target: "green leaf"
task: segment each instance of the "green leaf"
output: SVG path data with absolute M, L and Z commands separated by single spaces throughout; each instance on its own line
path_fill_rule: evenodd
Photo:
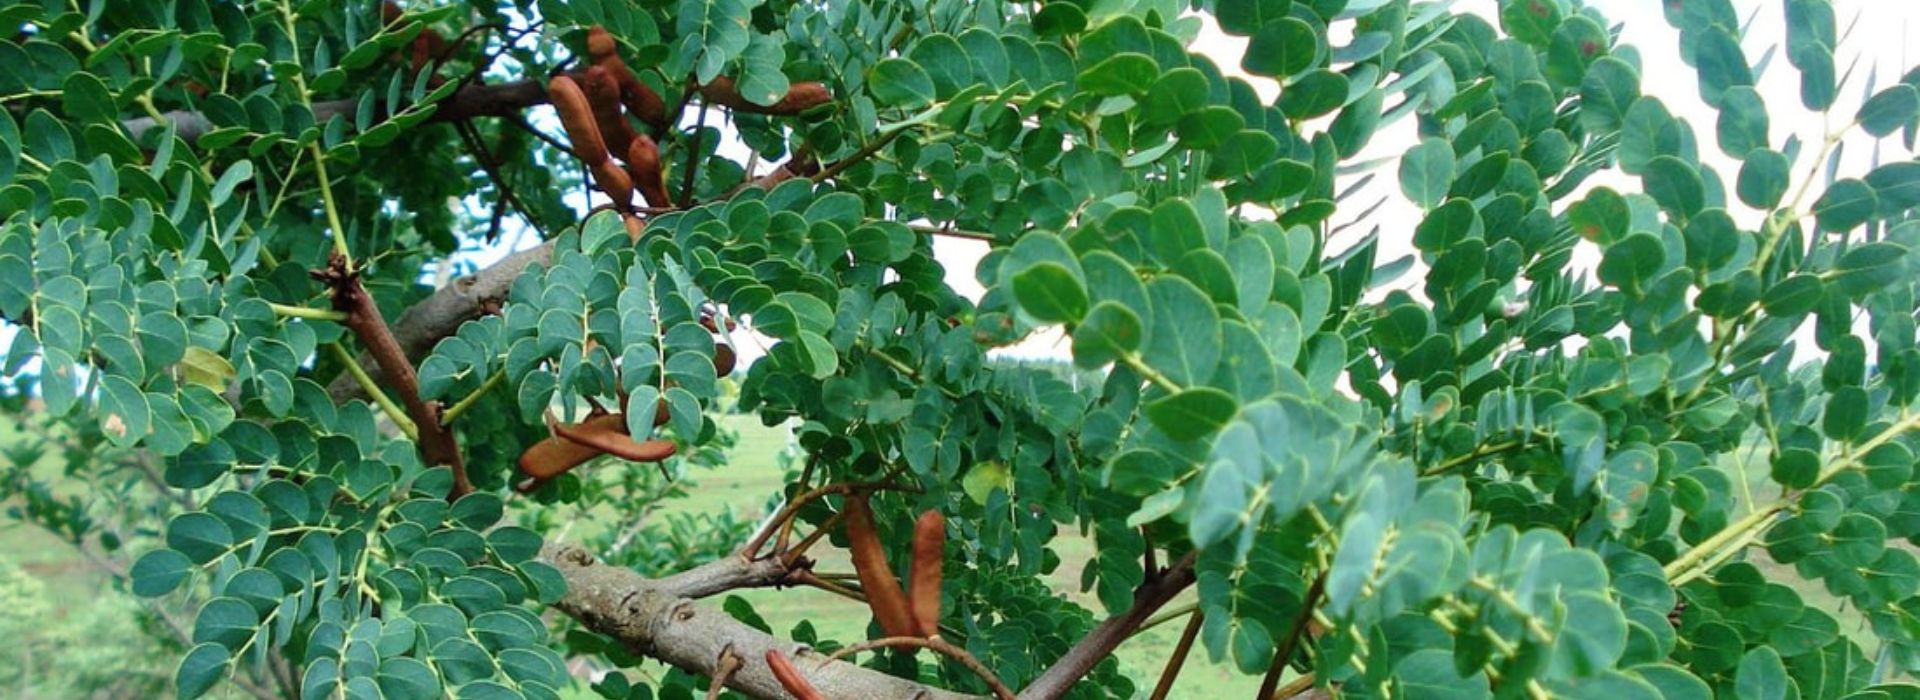
M 1132 95 L 1142 95 L 1152 87 L 1159 75 L 1159 67 L 1150 56 L 1137 53 L 1120 53 L 1080 72 L 1077 79 L 1080 89 L 1091 94 L 1103 96 Z
M 1645 190 L 1672 219 L 1684 221 L 1705 207 L 1705 188 L 1698 169 L 1694 166 L 1673 156 L 1658 156 L 1649 161 L 1643 179 Z
M 1065 266 L 1051 262 L 1042 262 L 1017 273 L 1012 280 L 1013 291 L 1023 310 L 1036 319 L 1048 323 L 1076 323 L 1086 315 L 1089 304 L 1084 282 Z
M 1263 23 L 1252 36 L 1241 63 L 1243 70 L 1255 75 L 1284 78 L 1296 75 L 1313 66 L 1322 51 L 1320 38 L 1309 24 L 1293 16 Z
M 1758 150 L 1748 153 L 1738 174 L 1737 193 L 1742 202 L 1756 209 L 1769 210 L 1779 205 L 1789 185 L 1789 171 L 1791 164 L 1784 154 L 1770 150 Z
M 1920 162 L 1910 161 L 1900 161 L 1880 166 L 1869 173 L 1865 179 L 1866 184 L 1874 190 L 1882 215 L 1891 216 L 1920 205 Z
M 1174 124 L 1181 118 L 1206 106 L 1210 89 L 1205 74 L 1194 68 L 1182 67 L 1167 72 L 1159 77 L 1142 100 L 1142 118 L 1146 124 L 1161 126 Z
M 1190 441 L 1212 434 L 1231 420 L 1238 409 L 1238 403 L 1230 394 L 1210 387 L 1199 387 L 1184 390 L 1146 404 L 1143 411 L 1155 425 L 1176 440 Z
M 442 691 L 438 675 L 426 664 L 414 658 L 400 657 L 386 659 L 380 664 L 376 680 L 383 696 L 388 700 L 431 700 L 442 697 Z
M 176 698 L 180 700 L 193 700 L 200 697 L 226 677 L 230 659 L 227 650 L 219 644 L 205 643 L 194 646 L 183 658 L 175 673 Z
M 1559 0 L 1517 0 L 1501 3 L 1499 19 L 1503 30 L 1517 40 L 1538 47 L 1546 47 L 1563 19 Z
M 915 62 L 901 58 L 887 58 L 874 65 L 868 80 L 869 88 L 880 104 L 892 107 L 911 109 L 931 104 L 935 96 L 935 87 L 929 74 Z
M 1834 182 L 1813 206 L 1811 213 L 1815 216 L 1818 229 L 1823 232 L 1838 233 L 1850 231 L 1862 225 L 1872 218 L 1878 206 L 1878 198 L 1873 188 L 1861 180 L 1849 178 Z
M 1453 147 L 1448 141 L 1437 138 L 1428 138 L 1402 156 L 1399 168 L 1399 175 L 1402 192 L 1416 204 L 1425 209 L 1431 209 L 1443 201 L 1452 185 L 1455 163 Z
M 1646 233 L 1635 233 L 1606 248 L 1597 272 L 1601 281 L 1637 296 L 1647 291 L 1647 284 L 1658 274 L 1665 263 L 1664 248 L 1658 238 Z
M 1215 9 L 1221 28 L 1229 34 L 1240 36 L 1250 36 L 1267 24 L 1287 18 L 1292 2 L 1291 0 L 1247 0 L 1243 2 L 1222 2 Z
M 1350 91 L 1350 80 L 1343 74 L 1319 68 L 1304 75 L 1282 88 L 1278 105 L 1283 114 L 1291 119 L 1302 120 L 1318 117 L 1332 112 L 1345 104 Z
M 1114 301 L 1103 300 L 1093 306 L 1084 319 L 1072 331 L 1074 360 L 1078 366 L 1091 369 L 1103 366 L 1137 350 L 1142 342 L 1143 328 L 1139 316 L 1125 306 Z
M 1222 333 L 1218 313 L 1212 301 L 1198 288 L 1188 281 L 1177 277 L 1161 276 L 1148 285 L 1152 314 L 1144 355 L 1145 362 L 1181 387 L 1195 386 L 1211 376 L 1221 357 Z
M 1722 97 L 1716 132 L 1719 145 L 1725 154 L 1735 158 L 1745 158 L 1751 152 L 1768 147 L 1770 122 L 1764 101 L 1751 86 L 1739 86 L 1726 91 Z
M 1627 235 L 1631 224 L 1631 213 L 1625 198 L 1610 188 L 1596 187 L 1582 200 L 1573 204 L 1567 211 L 1568 219 L 1576 234 L 1587 240 L 1605 244 L 1610 244 Z
M 1822 422 L 1822 430 L 1831 439 L 1848 442 L 1856 441 L 1866 429 L 1869 413 L 1869 398 L 1864 390 L 1856 386 L 1846 386 L 1834 391 L 1828 399 Z
M 177 516 L 168 524 L 166 538 L 169 547 L 180 552 L 195 563 L 205 563 L 225 553 L 234 542 L 233 534 L 225 522 L 215 516 L 202 512 L 191 512 Z
M 1876 137 L 1884 137 L 1903 127 L 1913 123 L 1916 117 L 1920 115 L 1920 92 L 1908 84 L 1896 84 L 1870 97 L 1860 109 L 1855 120 L 1864 130 Z
M 141 556 L 129 571 L 132 593 L 142 597 L 157 597 L 171 592 L 183 583 L 193 568 L 193 562 L 180 552 L 170 549 L 156 549 Z

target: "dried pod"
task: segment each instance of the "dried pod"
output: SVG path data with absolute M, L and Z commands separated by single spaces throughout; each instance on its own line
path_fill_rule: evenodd
M 590 166 L 596 182 L 619 210 L 626 210 L 632 205 L 633 184 L 627 172 L 621 168 L 610 158 Z
M 606 29 L 599 25 L 594 25 L 587 30 L 586 45 L 589 58 L 592 63 L 598 63 L 608 58 L 616 56 L 616 41 Z
M 655 142 L 645 134 L 639 134 L 632 140 L 626 153 L 629 171 L 633 182 L 649 206 L 655 208 L 670 208 L 672 204 L 665 182 L 659 150 Z
M 770 648 L 765 655 L 765 659 L 772 674 L 784 689 L 798 700 L 825 700 L 825 696 L 820 693 L 780 651 Z
M 851 560 L 875 618 L 887 636 L 914 636 L 915 625 L 899 582 L 886 561 L 884 550 L 878 538 L 869 502 L 865 494 L 848 495 L 845 522 L 850 543 Z
M 762 114 L 787 116 L 799 114 L 807 110 L 831 101 L 831 94 L 824 84 L 817 82 L 792 83 L 788 93 L 773 105 L 760 105 L 747 100 L 738 91 L 735 81 L 731 77 L 719 76 L 699 89 L 701 94 L 708 102 L 737 111 Z
M 556 75 L 549 81 L 548 90 L 549 96 L 572 143 L 572 147 L 576 155 L 590 166 L 608 161 L 608 153 L 592 112 L 592 107 L 580 85 L 572 78 L 566 75 Z
M 550 479 L 566 472 L 603 453 L 601 450 L 555 436 L 537 442 L 522 453 L 517 462 L 518 470 L 526 476 L 541 480 Z M 620 414 L 608 414 L 588 419 L 582 425 L 599 425 L 611 429 L 624 427 L 624 416 Z
M 611 73 L 601 66 L 593 66 L 580 74 L 579 81 L 590 105 L 604 142 L 611 154 L 626 154 L 635 134 L 621 113 L 621 97 L 618 83 Z
M 944 516 L 936 510 L 928 510 L 919 517 L 915 527 L 909 585 L 909 599 L 916 629 L 920 635 L 929 638 L 938 636 L 938 624 L 941 614 L 941 593 L 946 533 Z
M 737 355 L 731 346 L 725 343 L 717 343 L 715 347 L 714 358 L 716 377 L 727 377 L 733 372 L 737 363 Z

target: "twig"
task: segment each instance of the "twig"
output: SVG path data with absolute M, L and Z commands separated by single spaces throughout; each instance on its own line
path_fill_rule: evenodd
M 351 353 L 338 343 L 333 343 L 328 346 L 334 351 L 337 360 L 341 362 L 345 371 L 356 381 L 373 401 L 395 424 L 398 429 L 411 440 L 418 440 L 418 427 L 405 411 L 392 400 Z
M 889 132 L 871 142 L 846 158 L 837 161 L 811 176 L 811 180 L 816 183 L 822 182 L 838 175 L 854 165 L 870 157 L 886 146 L 892 141 L 908 129 L 900 128 Z
M 1024 689 L 1019 696 L 1022 700 L 1052 700 L 1063 696 L 1102 660 L 1106 658 L 1137 628 L 1157 610 L 1195 582 L 1194 564 L 1198 551 L 1190 551 L 1158 576 L 1135 590 L 1133 606 L 1122 614 L 1109 618 L 1083 637 L 1050 667 Z
M 522 116 L 516 114 L 505 116 L 507 122 L 525 131 L 571 158 L 577 160 L 579 159 L 578 155 L 574 152 L 570 145 L 562 142 L 532 125 Z
M 1149 700 L 1165 700 L 1180 672 L 1184 667 L 1186 659 L 1197 636 L 1204 622 L 1204 614 L 1196 612 L 1191 617 L 1183 632 L 1181 637 L 1168 661 L 1154 690 Z
M 708 111 L 706 103 L 703 102 L 697 115 L 696 122 L 689 142 L 686 166 L 678 206 L 683 209 L 691 207 L 693 200 L 693 190 L 697 172 L 701 159 L 700 147 Z
M 464 459 L 452 433 L 441 420 L 438 405 L 427 402 L 420 396 L 416 371 L 399 344 L 374 301 L 362 284 L 359 275 L 343 257 L 335 256 L 326 269 L 314 274 L 333 290 L 334 309 L 347 313 L 347 318 L 341 322 L 356 334 L 381 369 L 385 381 L 393 387 L 419 430 L 416 444 L 424 463 L 429 466 L 447 465 L 451 470 L 454 482 L 448 496 L 449 501 L 455 501 L 473 490 L 465 468 Z M 351 356 L 341 348 L 342 359 L 351 360 Z
M 531 223 L 532 219 L 531 211 L 518 200 L 508 181 L 499 170 L 497 160 L 481 140 L 477 130 L 471 122 L 455 122 L 456 131 L 490 179 L 500 191 L 499 202 L 510 205 Z M 497 207 L 494 226 L 497 231 L 499 216 Z M 494 237 L 490 234 L 489 241 Z
M 1286 700 L 1304 693 L 1314 685 L 1316 678 L 1315 673 L 1307 672 L 1275 690 L 1274 694 L 1263 700 Z
M 1323 572 L 1313 582 L 1303 600 L 1302 607 L 1288 636 L 1278 648 L 1257 697 L 1262 698 L 1274 698 L 1282 674 L 1287 667 L 1300 641 L 1304 637 L 1319 601 L 1324 591 L 1325 573 Z
M 462 414 L 473 407 L 482 397 L 492 389 L 504 383 L 506 377 L 504 370 L 495 372 L 479 387 L 443 412 L 442 417 L 443 422 L 450 425 Z
M 743 661 L 734 653 L 730 644 L 722 649 L 708 692 L 706 696 L 707 700 L 717 700 L 725 689 L 726 684 L 733 674 L 743 666 Z
M 891 490 L 912 491 L 918 488 L 889 483 L 890 479 L 901 472 L 897 466 L 879 481 L 873 482 L 827 484 L 804 493 L 789 501 L 774 518 L 748 541 L 737 554 L 744 559 L 751 560 L 756 557 L 760 549 L 786 521 L 795 516 L 800 508 L 812 501 L 827 495 L 880 490 Z
M 832 662 L 859 652 L 882 648 L 922 648 L 929 649 L 953 659 L 982 679 L 989 687 L 997 698 L 1004 700 L 1014 700 L 1014 694 L 1002 681 L 966 650 L 936 637 L 928 638 L 899 636 L 876 639 L 860 642 L 837 650 L 826 657 L 826 662 Z

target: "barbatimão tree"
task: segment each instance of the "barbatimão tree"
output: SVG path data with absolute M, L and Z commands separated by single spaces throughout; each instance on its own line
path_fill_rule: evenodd
M 1898 680 L 1920 666 L 1919 474 L 1918 162 L 1840 157 L 1850 137 L 1912 151 L 1920 77 L 1857 70 L 1826 0 L 1662 2 L 1686 65 L 1647 65 L 1599 10 L 1575 0 L 1502 0 L 1485 12 L 1409 0 L 885 0 L 29 1 L 0 5 L 0 314 L 9 324 L 7 406 L 59 444 L 64 473 L 9 472 L 12 513 L 99 555 L 172 623 L 178 697 L 545 699 L 588 684 L 604 698 L 1158 698 L 1199 654 L 1263 680 L 1261 698 L 1920 698 Z M 793 429 L 800 452 L 772 513 L 753 527 L 672 528 L 621 521 L 680 488 L 691 467 L 723 459 L 734 386 L 739 410 Z M 863 638 L 824 639 L 809 625 L 775 631 L 727 592 L 759 587 L 832 589 L 872 622 Z M 1161 673 L 1129 678 L 1112 656 L 1141 627 L 1166 622 L 1186 629 Z M 934 239 L 985 241 L 978 299 L 954 291 Z M 988 351 L 1048 332 L 1081 374 L 989 360 Z M 1648 74 L 1685 82 L 1716 116 L 1691 123 L 1641 87 Z M 1413 222 L 1371 221 L 1362 181 L 1378 177 L 1418 209 Z M 1077 598 L 1049 585 L 1067 537 L 1092 540 Z M 1233 58 L 1194 43 L 1209 22 L 1248 42 Z M 1381 161 L 1363 149 L 1394 128 L 1418 144 Z M 1781 114 L 1826 114 L 1827 133 L 1795 134 Z M 1798 100 L 1754 88 L 1767 72 L 1793 75 Z M 1756 13 L 1784 14 L 1784 36 L 1747 36 Z M 1821 587 L 1841 600 L 1858 629 L 1800 593 Z M 520 237 L 529 243 L 483 266 L 457 262 Z M 818 569 L 822 552 L 846 550 L 855 572 Z M 590 537 L 565 533 L 581 517 L 602 523 Z M 575 677 L 579 658 L 609 673 Z

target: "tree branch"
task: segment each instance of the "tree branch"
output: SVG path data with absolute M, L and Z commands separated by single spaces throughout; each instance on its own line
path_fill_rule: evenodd
M 441 420 L 438 406 L 421 399 L 415 369 L 373 300 L 361 283 L 358 272 L 348 268 L 344 259 L 336 256 L 327 269 L 316 273 L 331 288 L 333 308 L 346 314 L 342 324 L 355 333 L 371 354 L 384 375 L 386 383 L 393 387 L 418 429 L 417 446 L 424 463 L 430 466 L 445 465 L 451 467 L 454 483 L 447 499 L 452 502 L 474 490 L 466 474 L 463 456 L 451 432 Z
M 1052 700 L 1063 696 L 1096 665 L 1108 656 L 1157 610 L 1194 582 L 1196 578 L 1193 566 L 1198 552 L 1190 552 L 1158 576 L 1135 590 L 1133 606 L 1124 613 L 1106 620 L 1085 636 L 1041 675 L 1020 692 L 1019 700 Z
M 436 104 L 436 111 L 427 120 L 431 122 L 460 121 L 477 117 L 514 115 L 528 107 L 548 103 L 544 80 L 523 80 L 508 83 L 464 86 Z M 176 110 L 162 114 L 166 121 L 145 117 L 121 121 L 121 126 L 135 143 L 140 143 L 147 132 L 163 127 L 169 122 L 175 125 L 175 135 L 190 144 L 217 127 L 202 113 L 184 110 Z M 344 116 L 351 120 L 360 106 L 358 98 L 313 103 L 314 123 L 324 124 L 334 116 Z
M 439 340 L 455 333 L 463 323 L 496 310 L 506 298 L 514 281 L 532 265 L 546 265 L 551 257 L 553 243 L 549 241 L 538 246 L 512 254 L 491 266 L 455 280 L 405 311 L 397 318 L 391 333 L 407 359 L 424 357 Z M 349 377 L 335 379 L 328 391 L 337 402 L 364 396 L 358 385 Z M 384 367 L 369 370 L 377 381 L 386 381 Z M 372 357 L 362 354 L 362 365 L 371 364 Z
M 696 594 L 711 594 L 764 581 L 770 564 L 753 565 L 730 556 L 665 579 L 648 579 L 626 568 L 599 565 L 587 551 L 573 546 L 548 545 L 541 558 L 558 568 L 567 581 L 567 594 L 556 607 L 592 630 L 612 637 L 634 652 L 653 658 L 695 674 L 713 677 L 719 674 L 725 650 L 746 662 L 727 678 L 726 687 L 757 698 L 789 697 L 765 664 L 755 662 L 774 649 L 790 656 L 817 688 L 830 698 L 918 698 L 922 700 L 979 700 L 979 696 L 950 692 L 842 662 L 823 662 L 824 656 L 796 643 L 775 638 L 720 613 L 701 609 L 691 599 Z

